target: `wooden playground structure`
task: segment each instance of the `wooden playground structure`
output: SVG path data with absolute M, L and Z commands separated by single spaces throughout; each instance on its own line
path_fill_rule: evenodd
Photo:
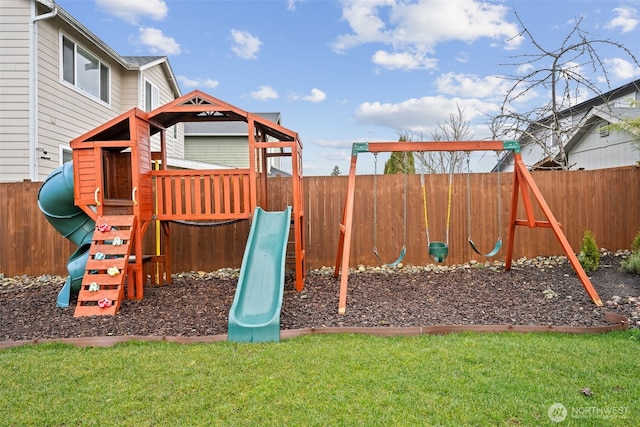
M 498 151 L 511 150 L 514 154 L 514 177 L 510 208 L 509 231 L 505 257 L 505 270 L 511 270 L 516 226 L 523 226 L 534 228 L 551 228 L 590 298 L 596 305 L 601 306 L 602 302 L 571 247 L 560 225 L 554 216 L 522 159 L 519 144 L 515 141 L 436 141 L 432 142 L 362 142 L 353 144 L 352 149 L 349 175 L 342 219 L 339 228 L 340 232 L 334 273 L 334 277 L 340 276 L 340 287 L 338 313 L 344 314 L 346 310 L 350 254 L 352 240 L 357 158 L 359 153 L 406 152 L 423 152 L 444 151 L 449 152 Z M 429 246 L 429 253 L 436 262 L 442 262 L 446 256 L 447 245 L 442 242 L 432 242 Z M 547 219 L 541 220 L 535 219 L 532 195 Z M 518 207 L 521 200 L 526 219 L 517 219 Z M 497 247 L 485 256 L 494 256 L 497 252 Z M 470 238 L 469 244 L 476 250 Z
M 142 299 L 147 275 L 157 284 L 171 282 L 171 243 L 170 220 L 211 221 L 250 220 L 256 208 L 269 209 L 267 186 L 267 159 L 274 156 L 290 157 L 292 181 L 291 257 L 295 259 L 295 285 L 297 290 L 303 290 L 306 273 L 305 260 L 302 163 L 302 144 L 296 133 L 257 115 L 242 110 L 199 91 L 194 91 L 149 112 L 134 108 L 71 141 L 74 170 L 74 203 L 96 222 L 96 226 L 74 316 L 116 314 L 123 299 Z M 248 123 L 249 168 L 244 169 L 172 170 L 167 168 L 166 130 L 180 122 L 208 122 L 231 121 Z M 156 254 L 143 255 L 143 237 L 154 223 Z M 153 151 L 151 146 L 159 146 L 159 150 Z M 108 301 L 106 308 L 100 301 Z

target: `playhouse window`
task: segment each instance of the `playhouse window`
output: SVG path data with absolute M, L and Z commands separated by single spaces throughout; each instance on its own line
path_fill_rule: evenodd
M 89 52 L 66 37 L 62 36 L 63 49 L 62 56 L 62 73 L 64 81 L 89 94 L 97 98 L 106 103 L 110 101 L 109 91 L 110 87 L 109 81 L 110 75 L 110 70 L 108 66 L 103 63 Z

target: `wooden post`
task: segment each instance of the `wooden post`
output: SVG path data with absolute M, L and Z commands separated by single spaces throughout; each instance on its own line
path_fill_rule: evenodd
M 349 270 L 349 263 L 351 239 L 351 234 L 353 222 L 353 212 L 355 193 L 355 181 L 357 157 L 357 152 L 352 152 L 346 199 L 343 214 L 343 218 L 340 227 L 340 234 L 336 264 L 333 276 L 337 276 L 339 271 L 339 265 L 341 265 L 342 271 L 340 284 L 339 307 L 339 313 L 344 314 L 346 310 L 347 289 Z

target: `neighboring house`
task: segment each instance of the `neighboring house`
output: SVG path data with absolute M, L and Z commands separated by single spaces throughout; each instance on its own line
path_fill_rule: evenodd
M 633 141 L 639 139 L 640 135 L 634 135 L 626 131 L 606 130 L 606 125 L 618 123 L 622 120 L 640 117 L 640 108 L 599 106 L 591 108 L 578 126 L 577 131 L 565 146 L 568 162 L 572 169 L 593 169 L 612 168 L 637 164 L 640 160 L 640 151 L 632 146 Z
M 71 158 L 69 144 L 72 139 L 135 107 L 148 111 L 181 96 L 179 87 L 167 58 L 158 56 L 143 56 L 129 57 L 119 55 L 68 13 L 53 2 L 46 0 L 1 0 L 0 5 L 0 146 L 0 182 L 29 180 L 40 181 L 61 164 Z M 167 154 L 172 157 L 183 158 L 183 136 L 181 126 L 167 132 Z
M 632 147 L 632 142 L 640 137 L 625 131 L 606 131 L 602 128 L 609 124 L 640 116 L 640 108 L 629 107 L 629 100 L 640 100 L 640 80 L 636 80 L 599 96 L 562 111 L 559 113 L 561 125 L 572 130 L 567 136 L 566 140 L 562 141 L 566 155 L 568 168 L 573 170 L 582 169 L 597 169 L 636 165 L 640 160 L 640 151 Z M 542 126 L 531 125 L 524 134 L 534 134 L 538 140 L 547 140 L 547 150 L 525 136 L 520 141 L 522 158 L 525 164 L 534 170 L 556 169 L 561 168 L 559 153 L 558 141 L 553 141 L 549 132 Z M 513 171 L 513 153 L 507 152 L 492 171 Z
M 248 126 L 246 122 L 220 121 L 218 122 L 192 122 L 184 123 L 184 158 L 234 168 L 249 168 Z M 291 176 L 280 170 L 280 157 L 275 155 L 267 159 L 267 174 L 274 175 Z M 254 113 L 276 124 L 281 125 L 281 113 Z M 270 153 L 277 154 L 278 149 L 269 149 Z

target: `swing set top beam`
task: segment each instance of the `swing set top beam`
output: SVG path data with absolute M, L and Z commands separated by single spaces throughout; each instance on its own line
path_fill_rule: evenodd
M 495 151 L 510 150 L 516 153 L 520 153 L 520 146 L 517 141 L 509 140 L 504 141 L 498 140 L 492 141 L 442 141 L 420 142 L 355 142 L 352 146 L 352 156 L 357 156 L 358 153 L 368 152 L 372 153 L 389 152 L 417 152 L 440 151 Z

